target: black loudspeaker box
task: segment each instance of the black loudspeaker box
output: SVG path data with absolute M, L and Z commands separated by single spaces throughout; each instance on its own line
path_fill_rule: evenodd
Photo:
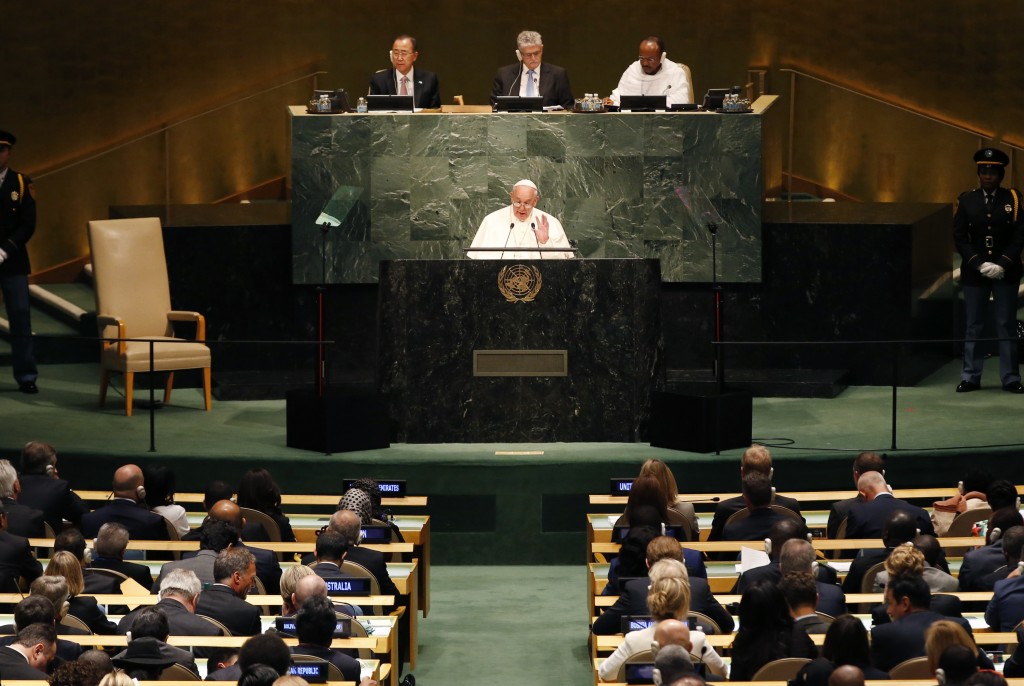
M 705 453 L 750 446 L 752 437 L 752 394 L 745 390 L 732 390 L 721 394 L 691 395 L 670 392 L 656 391 L 652 393 L 651 412 L 649 435 L 651 446 L 698 453 Z
M 384 396 L 370 392 L 328 387 L 322 397 L 318 396 L 315 388 L 294 389 L 286 393 L 286 445 L 290 447 L 326 453 L 333 453 L 386 448 L 390 447 L 388 404 Z

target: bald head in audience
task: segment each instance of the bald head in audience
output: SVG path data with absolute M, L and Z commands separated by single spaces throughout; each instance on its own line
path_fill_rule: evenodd
M 138 491 L 139 487 L 144 486 L 144 479 L 142 471 L 137 465 L 131 464 L 126 464 L 117 469 L 115 472 L 112 485 L 112 490 L 115 497 L 134 500 L 138 502 L 142 500 Z
M 861 669 L 852 665 L 843 665 L 835 669 L 830 676 L 828 680 L 828 686 L 864 686 L 865 682 L 865 676 Z
M 342 509 L 336 511 L 332 516 L 328 526 L 333 530 L 340 534 L 348 541 L 349 545 L 354 545 L 358 540 L 361 527 L 361 521 L 359 515 L 355 512 L 351 510 Z
M 672 684 L 685 675 L 693 673 L 693 666 L 688 648 L 678 645 L 670 644 L 661 648 L 655 653 L 654 664 L 659 673 L 661 684 Z
M 656 650 L 672 645 L 681 646 L 689 652 L 692 648 L 692 643 L 688 626 L 685 622 L 675 619 L 666 619 L 656 623 L 653 640 Z
M 300 578 L 296 584 L 295 591 L 293 595 L 295 602 L 295 607 L 301 607 L 307 598 L 321 596 L 326 597 L 328 592 L 325 580 L 321 577 L 314 574 Z
M 240 533 L 244 527 L 246 522 L 242 515 L 240 507 L 231 500 L 218 500 L 210 509 L 208 513 L 211 519 L 225 522 L 231 525 Z

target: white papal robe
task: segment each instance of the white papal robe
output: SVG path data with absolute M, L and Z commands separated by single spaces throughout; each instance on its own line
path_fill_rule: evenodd
M 514 215 L 512 206 L 509 205 L 486 216 L 482 222 L 471 244 L 470 248 L 498 248 L 502 250 L 486 251 L 468 251 L 467 256 L 473 259 L 560 259 L 574 257 L 570 243 L 558 219 L 535 208 L 526 221 L 519 221 Z M 540 244 L 533 230 L 542 215 L 547 217 L 549 234 L 547 243 Z M 537 248 L 565 248 L 565 252 L 537 252 Z

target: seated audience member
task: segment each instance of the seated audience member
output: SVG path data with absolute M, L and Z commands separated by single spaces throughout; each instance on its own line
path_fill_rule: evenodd
M 606 100 L 606 104 L 619 105 L 621 95 L 664 95 L 668 106 L 693 102 L 692 87 L 689 80 L 689 71 L 686 66 L 666 59 L 665 43 L 662 38 L 652 35 L 641 41 L 639 49 L 640 55 L 638 60 L 632 63 L 622 74 L 617 86 Z
M 3 505 L 7 513 L 8 523 L 8 531 L 15 535 L 26 537 L 44 537 L 44 515 L 43 511 L 19 504 L 20 484 L 16 470 L 8 460 L 0 460 L 0 501 Z
M 282 676 L 276 670 L 269 666 L 261 663 L 257 663 L 246 667 L 242 672 L 237 682 L 237 686 L 272 686 Z
M 121 669 L 115 668 L 114 670 L 106 674 L 100 682 L 99 686 L 137 686 L 138 682 Z
M 924 635 L 927 628 L 937 621 L 951 619 L 965 628 L 970 633 L 969 623 L 962 618 L 948 618 L 930 609 L 931 597 L 927 584 L 920 575 L 906 574 L 891 577 L 884 594 L 887 613 L 891 619 L 890 623 L 874 626 L 871 631 L 872 663 L 881 670 L 888 671 L 904 660 L 925 655 Z
M 993 512 L 988 522 L 987 545 L 967 551 L 964 555 L 958 575 L 959 591 L 993 591 L 995 581 L 1005 578 L 1009 571 L 1003 549 L 1003 533 L 1014 527 L 1024 525 L 1024 518 L 1016 508 L 1008 507 Z
M 247 471 L 240 481 L 237 491 L 237 504 L 241 507 L 253 509 L 268 515 L 278 524 L 282 542 L 295 542 L 295 537 L 288 519 L 281 510 L 281 491 L 268 470 L 261 468 L 254 468 Z
M 201 593 L 196 608 L 196 613 L 213 618 L 225 625 L 233 636 L 251 636 L 261 632 L 260 609 L 244 601 L 255 579 L 255 560 L 248 550 L 231 548 L 222 552 L 217 556 L 214 567 L 215 584 Z
M 910 513 L 902 510 L 896 510 L 888 515 L 881 538 L 885 547 L 881 549 L 873 548 L 861 549 L 854 558 L 842 585 L 844 592 L 848 594 L 861 592 L 862 581 L 867 571 L 877 564 L 885 561 L 893 550 L 899 545 L 911 542 L 917 535 L 916 521 Z
M 851 665 L 846 665 L 836 668 L 828 678 L 828 686 L 865 686 L 865 673 L 860 669 Z
M 42 619 L 44 623 L 53 623 L 59 634 L 68 635 L 88 635 L 91 631 L 61 624 L 62 619 L 69 613 L 70 606 L 69 599 L 70 595 L 67 582 L 62 576 L 44 575 L 31 582 L 29 598 L 36 597 L 47 599 L 52 607 L 53 612 L 48 619 Z M 34 621 L 23 621 L 21 626 L 26 626 Z M 31 616 L 31 620 L 38 619 Z
M 159 588 L 160 601 L 151 607 L 159 608 L 164 614 L 168 623 L 169 635 L 198 636 L 220 636 L 223 632 L 211 623 L 195 615 L 196 607 L 203 586 L 194 572 L 186 569 L 174 569 L 162 578 Z M 117 627 L 118 633 L 124 634 L 129 633 L 144 607 L 133 611 L 123 617 Z
M 216 583 L 214 572 L 215 562 L 220 552 L 233 547 L 238 541 L 237 531 L 229 523 L 213 520 L 207 520 L 202 527 L 202 534 L 200 540 L 200 549 L 195 556 L 165 563 L 161 568 L 156 581 L 153 585 L 153 592 L 157 591 L 167 575 L 176 570 L 188 570 L 193 572 L 198 578 L 201 584 L 210 585 Z
M 321 596 L 314 596 L 305 600 L 295 617 L 297 637 L 300 643 L 291 649 L 292 654 L 312 655 L 326 660 L 338 667 L 346 681 L 360 681 L 360 664 L 356 659 L 339 651 L 330 649 L 337 621 L 337 617 L 334 607 L 328 598 Z
M 47 680 L 46 666 L 55 658 L 57 635 L 52 624 L 35 623 L 21 629 L 11 644 L 0 647 L 0 675 L 5 680 Z
M 341 568 L 342 564 L 347 557 L 348 547 L 345 537 L 335 531 L 328 529 L 320 534 L 317 538 L 316 545 L 316 554 L 317 564 L 313 571 L 320 578 L 326 581 L 332 580 L 349 579 L 354 578 L 349 574 L 345 573 Z M 362 609 L 354 605 L 346 605 L 345 612 L 354 616 L 362 614 Z
M 987 501 L 989 506 L 994 512 L 1004 508 L 1012 508 L 1019 511 L 1021 505 L 1019 496 L 1017 492 L 1016 487 L 1012 481 L 1005 479 L 996 480 L 989 484 L 985 491 Z
M 18 592 L 17 584 L 19 577 L 23 577 L 27 582 L 31 582 L 42 574 L 42 569 L 40 564 L 33 555 L 29 545 L 28 539 L 7 532 L 7 520 L 5 508 L 0 503 L 0 592 Z
M 132 676 L 136 676 L 135 670 L 150 671 L 151 667 L 165 668 L 171 664 L 180 664 L 198 676 L 199 672 L 193 656 L 189 651 L 166 644 L 170 632 L 169 622 L 162 608 L 154 606 L 140 609 L 132 622 L 127 649 L 113 656 L 113 663 L 129 672 Z M 159 678 L 159 669 L 156 677 L 146 674 L 147 679 Z
M 246 532 L 251 531 L 253 527 L 249 525 L 243 516 L 239 505 L 229 500 L 222 500 L 215 503 L 209 510 L 208 520 L 215 520 L 228 523 L 238 532 L 238 540 L 235 546 L 245 549 L 252 553 L 256 561 L 257 576 L 263 584 L 266 593 L 277 593 L 279 589 L 280 578 L 282 571 L 277 555 L 272 551 L 255 547 L 251 547 L 245 544 Z M 261 525 L 258 530 L 265 533 Z M 252 540 L 268 540 L 265 538 Z
M 235 663 L 218 670 L 207 675 L 207 680 L 214 681 L 237 681 L 245 668 L 255 664 L 265 664 L 270 666 L 281 675 L 287 674 L 291 663 L 291 653 L 284 640 L 275 634 L 268 633 L 256 635 L 244 642 L 239 651 L 238 659 Z
M 415 68 L 414 65 L 418 57 L 417 42 L 414 37 L 407 35 L 396 36 L 389 54 L 392 68 L 377 71 L 371 78 L 369 84 L 369 94 L 404 95 L 412 96 L 415 109 L 439 109 L 441 105 L 440 93 L 438 79 L 434 72 L 421 68 Z
M 829 626 L 816 612 L 818 596 L 814 578 L 811 574 L 803 572 L 785 574 L 779 582 L 779 588 L 785 600 L 795 626 L 807 634 L 825 634 Z
M 839 668 L 848 667 L 858 669 L 865 678 L 874 680 L 889 679 L 888 674 L 872 665 L 867 631 L 862 621 L 852 615 L 842 615 L 830 624 L 826 633 L 820 657 L 803 667 L 794 681 L 800 686 L 824 686 L 830 682 L 830 675 Z
M 62 551 L 54 554 L 46 567 L 46 574 L 62 577 L 66 581 L 69 594 L 69 608 L 68 613 L 84 622 L 94 634 L 112 635 L 116 633 L 116 625 L 108 619 L 104 611 L 99 606 L 95 598 L 91 596 L 83 595 L 84 587 L 84 580 L 80 564 L 76 558 L 70 552 Z
M 105 674 L 108 674 L 115 669 L 110 656 L 107 652 L 99 649 L 90 649 L 82 652 L 82 654 L 78 657 L 78 661 L 94 665 Z
M 659 648 L 654 657 L 654 665 L 659 674 L 661 684 L 672 684 L 683 677 L 694 673 L 693 666 L 688 648 L 673 643 Z
M 650 613 L 646 603 L 648 587 L 650 579 L 646 576 L 630 580 L 623 585 L 618 600 L 595 620 L 592 631 L 596 635 L 610 635 L 620 633 L 622 617 L 629 615 L 646 615 Z M 713 596 L 707 579 L 691 576 L 687 573 L 690 586 L 690 610 L 706 615 L 715 622 L 723 633 L 730 633 L 734 628 L 734 620 L 728 612 Z M 651 540 L 647 547 L 646 558 L 648 569 L 661 560 L 670 559 L 682 562 L 682 551 L 678 542 L 671 537 L 661 536 Z
M 741 457 L 741 467 L 740 471 L 741 481 L 747 474 L 754 473 L 764 474 L 770 481 L 774 474 L 771 453 L 766 447 L 755 444 L 746 450 Z M 716 507 L 708 540 L 712 541 L 723 540 L 723 535 L 726 522 L 731 515 L 747 507 L 742 495 L 721 501 Z M 772 504 L 788 508 L 796 513 L 800 514 L 799 502 L 792 498 L 775 493 L 773 488 Z
M 1024 677 L 1024 627 L 1018 627 L 1014 630 L 1017 638 L 1017 645 L 1013 652 L 1006 660 L 1004 667 L 1004 675 L 1008 678 L 1019 678 Z
M 209 513 L 215 504 L 223 500 L 233 502 L 234 492 L 232 487 L 223 481 L 216 480 L 207 484 L 204 490 L 204 495 L 202 504 L 203 510 Z M 241 535 L 243 539 L 251 541 L 268 541 L 269 537 L 260 523 L 252 523 L 246 525 Z M 201 525 L 182 536 L 182 540 L 198 540 L 200 536 Z
M 863 497 L 858 493 L 855 497 L 834 502 L 831 507 L 827 524 L 827 538 L 832 539 L 838 538 L 840 524 L 848 517 L 850 509 L 857 503 L 863 502 Z M 853 484 L 856 489 L 861 475 L 870 472 L 879 472 L 884 478 L 885 472 L 885 458 L 877 453 L 868 451 L 860 453 L 853 462 Z
M 20 485 L 19 504 L 43 511 L 46 520 L 55 532 L 61 532 L 63 520 L 67 520 L 76 526 L 80 523 L 82 516 L 90 510 L 76 493 L 72 491 L 68 482 L 60 478 L 57 468 L 57 452 L 53 446 L 45 442 L 31 441 L 23 447 L 21 454 L 19 481 Z
M 644 462 L 639 473 L 640 477 L 653 477 L 659 481 L 665 496 L 666 507 L 668 511 L 668 523 L 677 523 L 679 517 L 687 526 L 689 541 L 699 541 L 699 523 L 692 503 L 680 500 L 677 483 L 671 470 L 666 463 L 659 459 L 649 459 Z
M 1021 573 L 1021 558 L 1024 551 L 1024 526 L 1014 526 L 1002 535 L 1003 550 L 1007 568 L 1010 570 L 1005 578 L 995 582 L 992 597 L 985 611 L 986 622 L 995 631 L 1012 631 L 1024 618 L 1024 577 Z
M 739 628 L 732 646 L 733 654 L 730 676 L 731 680 L 748 681 L 764 665 L 774 660 L 789 657 L 815 659 L 819 652 L 806 633 L 795 626 L 780 590 L 776 585 L 763 583 L 751 586 L 742 595 L 739 608 Z
M 207 674 L 211 674 L 216 671 L 221 670 L 236 664 L 239 658 L 239 648 L 228 647 L 230 648 L 211 648 L 207 650 L 208 655 L 207 660 Z
M 97 686 L 107 673 L 95 664 L 90 662 L 70 661 L 58 665 L 53 671 L 50 677 L 49 686 Z
M 956 494 L 950 498 L 934 502 L 932 512 L 930 516 L 937 536 L 944 536 L 953 520 L 960 514 L 972 509 L 977 509 L 988 505 L 985 490 L 992 481 L 991 475 L 982 471 L 973 470 L 965 474 L 963 480 L 959 482 Z
M 84 593 L 89 595 L 100 594 L 121 594 L 121 589 L 119 580 L 87 568 L 86 555 L 86 547 L 84 539 L 78 529 L 69 529 L 62 532 L 55 537 L 53 551 L 54 553 L 63 551 L 71 553 L 78 561 L 83 573 L 84 583 Z
M 743 477 L 743 497 L 750 515 L 743 519 L 727 522 L 722 533 L 722 540 L 731 541 L 744 541 L 763 540 L 769 537 L 773 525 L 777 522 L 790 517 L 772 509 L 772 487 L 770 479 L 761 473 L 754 472 Z
M 619 592 L 618 577 L 641 576 L 646 575 L 646 547 L 652 537 L 657 537 L 662 530 L 663 518 L 654 506 L 638 505 L 630 513 L 631 522 L 619 553 L 610 563 L 608 573 L 609 586 L 605 588 L 603 595 L 613 595 Z M 707 578 L 707 569 L 701 552 L 688 548 L 683 548 L 683 560 L 691 577 Z
M 151 511 L 162 516 L 166 520 L 172 524 L 179 537 L 186 535 L 190 529 L 186 512 L 184 508 L 174 502 L 176 483 L 174 472 L 167 466 L 159 464 L 143 467 L 144 482 L 146 487 L 145 503 Z
M 352 481 L 351 485 L 349 490 L 362 490 L 368 497 L 370 501 L 370 513 L 371 519 L 370 524 L 379 523 L 387 524 L 391 528 L 393 535 L 393 540 L 404 543 L 404 537 L 399 528 L 394 522 L 390 512 L 383 507 L 382 496 L 379 483 L 373 478 L 360 478 Z M 337 509 L 341 510 L 346 508 L 341 506 L 340 501 Z
M 668 496 L 661 481 L 653 476 L 639 476 L 633 482 L 627 498 L 627 502 L 623 514 L 615 521 L 615 526 L 635 526 L 649 522 L 637 523 L 636 512 L 641 508 L 649 508 L 657 512 L 657 527 L 669 523 L 669 510 L 666 503 Z
M 884 562 L 885 568 L 875 576 L 873 592 L 883 592 L 890 576 L 901 574 L 910 574 L 921 575 L 928 584 L 931 593 L 942 593 L 956 591 L 958 585 L 956 579 L 929 564 L 923 550 L 917 547 L 916 542 L 920 539 L 923 547 L 928 548 L 933 559 L 937 559 L 939 548 L 935 537 L 921 535 L 914 539 L 915 543 L 904 543 L 892 550 Z M 927 539 L 935 542 L 934 547 Z
M 288 617 L 293 616 L 301 605 L 302 598 L 297 597 L 297 587 L 300 580 L 308 576 L 316 576 L 311 568 L 303 564 L 288 566 L 283 572 L 280 583 L 280 592 L 282 599 L 281 616 Z
M 689 611 L 690 589 L 684 566 L 678 560 L 664 559 L 654 564 L 650 570 L 651 580 L 647 601 L 651 616 L 658 622 L 673 619 L 685 623 Z M 635 653 L 650 649 L 652 640 L 657 629 L 656 625 L 645 629 L 627 633 L 619 647 L 602 665 L 599 672 L 602 681 L 614 680 L 622 663 Z M 697 656 L 706 665 L 708 670 L 724 678 L 728 670 L 723 660 L 707 642 L 705 633 L 698 631 L 689 631 L 691 653 Z
M 130 535 L 128 529 L 119 523 L 109 522 L 101 526 L 95 540 L 92 559 L 89 565 L 89 569 L 105 569 L 121 573 L 133 580 L 145 589 L 150 589 L 153 584 L 152 574 L 147 566 L 124 560 L 125 552 L 130 541 Z
M 961 626 L 954 621 L 948 620 L 941 620 L 932 624 L 925 632 L 925 653 L 928 659 L 929 668 L 933 674 L 941 667 L 940 662 L 942 654 L 950 648 L 957 647 L 969 650 L 969 661 L 975 669 L 993 669 L 993 664 L 988 655 L 979 649 L 974 641 Z
M 939 657 L 937 667 L 934 671 L 935 676 L 943 686 L 962 686 L 972 676 L 978 672 L 977 660 L 970 648 L 960 645 L 954 645 L 945 649 Z
M 83 536 L 88 538 L 97 536 L 102 525 L 108 523 L 118 523 L 126 528 L 131 538 L 138 540 L 168 540 L 167 526 L 163 517 L 150 511 L 143 500 L 146 494 L 143 472 L 137 465 L 129 464 L 116 469 L 112 485 L 113 498 L 101 507 L 82 516 L 81 529 Z
M 877 472 L 869 472 L 859 477 L 858 490 L 864 501 L 852 507 L 847 518 L 846 539 L 874 539 L 882 536 L 888 517 L 895 511 L 904 511 L 912 516 L 919 533 L 934 535 L 934 529 L 927 513 L 921 508 L 894 497 L 889 491 L 883 475 Z
M 377 580 L 380 587 L 381 594 L 399 596 L 400 594 L 389 574 L 383 553 L 359 545 L 361 524 L 358 514 L 350 510 L 337 510 L 331 517 L 328 528 L 337 532 L 348 542 L 348 549 L 344 560 L 356 563 L 367 569 Z
M 60 606 L 55 606 L 48 596 L 41 594 L 43 590 L 67 598 L 66 584 L 62 590 L 48 587 L 22 600 L 14 608 L 14 624 L 0 627 L 0 633 L 5 634 L 0 640 L 0 645 L 9 645 L 15 641 L 18 630 L 37 623 L 53 626 L 59 635 L 71 636 L 84 634 L 83 630 L 75 629 L 59 624 L 59 620 L 63 615 L 65 601 L 61 601 Z M 75 660 L 83 654 L 82 646 L 74 641 L 57 638 L 56 656 L 63 661 Z

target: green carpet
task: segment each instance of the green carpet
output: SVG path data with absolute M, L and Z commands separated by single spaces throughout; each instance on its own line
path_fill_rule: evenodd
M 432 576 L 432 600 L 430 615 L 420 623 L 419 662 L 414 672 L 418 684 L 455 684 L 588 686 L 593 684 L 593 672 L 586 643 L 588 634 L 585 566 L 508 567 L 488 566 L 435 567 Z

